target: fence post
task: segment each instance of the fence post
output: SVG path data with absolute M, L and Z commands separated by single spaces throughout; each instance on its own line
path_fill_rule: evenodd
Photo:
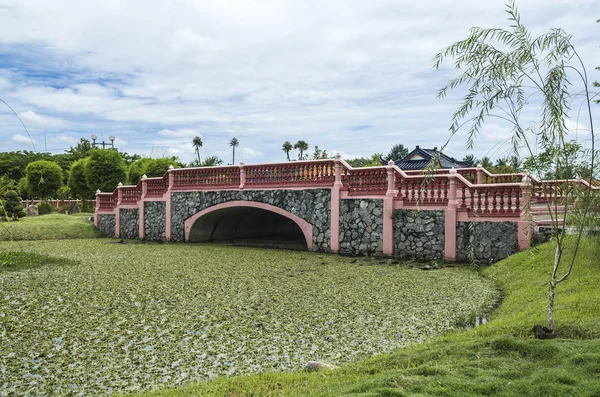
M 95 202 L 94 221 L 94 225 L 97 229 L 98 227 L 98 213 L 100 206 L 100 202 L 99 193 L 101 193 L 100 189 L 97 189 L 95 195 Z
M 519 250 L 523 250 L 529 248 L 533 230 L 531 219 L 531 200 L 532 186 L 531 179 L 528 173 L 526 171 L 522 180 L 519 194 L 522 194 L 522 206 L 520 215 L 520 219 L 517 223 L 518 228 L 517 235 Z
M 457 172 L 453 167 L 448 174 L 449 184 L 449 199 L 447 208 L 445 212 L 445 232 L 444 239 L 445 243 L 444 250 L 444 256 L 447 261 L 456 261 L 456 238 L 457 216 L 457 209 L 458 205 L 457 196 L 457 189 L 456 178 Z M 478 173 L 480 170 L 478 167 Z M 479 172 L 478 177 L 479 179 Z
M 142 192 L 140 200 L 138 202 L 138 237 L 143 240 L 145 236 L 145 216 L 144 212 L 145 208 L 145 198 L 147 194 L 147 175 L 143 174 L 141 181 L 142 187 Z
M 483 182 L 483 168 L 481 164 L 479 164 L 478 163 L 476 172 L 477 176 L 477 184 L 482 184 Z
M 245 185 L 246 181 L 246 169 L 244 168 L 245 164 L 244 162 L 240 162 L 240 184 L 239 189 L 243 189 Z
M 339 247 L 340 243 L 339 239 L 340 235 L 340 209 L 341 189 L 343 186 L 341 179 L 341 169 L 342 165 L 341 160 L 341 156 L 339 153 L 335 156 L 334 163 L 335 181 L 331 191 L 331 203 L 330 207 L 331 213 L 330 236 L 330 245 L 331 251 L 335 253 L 339 252 Z
M 165 214 L 165 237 L 166 241 L 171 241 L 172 235 L 172 190 L 174 179 L 173 172 L 174 168 L 171 164 L 168 171 L 167 170 L 168 176 L 168 187 L 167 191 L 164 196 L 165 198 L 166 213 Z
M 393 220 L 393 209 L 394 198 L 397 196 L 398 192 L 395 188 L 395 177 L 394 162 L 390 160 L 387 166 L 386 165 L 388 186 L 386 194 L 383 200 L 383 254 L 390 256 L 394 254 L 394 248 L 393 243 L 394 239 Z
M 115 231 L 114 236 L 119 238 L 120 234 L 120 208 L 122 200 L 122 189 L 123 185 L 120 181 L 117 187 L 117 204 L 115 208 L 114 207 L 115 221 Z

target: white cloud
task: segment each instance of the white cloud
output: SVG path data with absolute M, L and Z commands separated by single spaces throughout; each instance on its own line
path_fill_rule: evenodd
M 32 141 L 33 140 L 28 137 L 20 134 L 16 134 L 15 136 L 14 134 L 10 140 L 11 143 L 27 145 L 31 145 Z M 33 141 L 34 145 L 36 142 L 34 139 Z
M 368 156 L 376 152 L 386 153 L 396 142 L 409 146 L 439 147 L 447 140 L 450 118 L 458 103 L 455 95 L 443 101 L 436 100 L 436 92 L 452 75 L 450 62 L 440 72 L 431 70 L 431 59 L 438 50 L 465 36 L 471 26 L 507 26 L 502 1 L 455 0 L 449 9 L 445 1 L 372 0 L 333 0 L 325 2 L 264 0 L 259 2 L 208 0 L 201 3 L 191 0 L 132 0 L 125 2 L 84 2 L 73 0 L 30 0 L 12 2 L 0 12 L 0 23 L 4 29 L 0 44 L 17 55 L 39 56 L 22 63 L 35 65 L 50 77 L 37 79 L 8 65 L 0 73 L 0 86 L 4 97 L 27 121 L 28 128 L 47 129 L 49 136 L 77 136 L 65 127 L 86 135 L 103 130 L 120 137 L 119 148 L 146 154 L 176 153 L 187 162 L 194 157 L 191 139 L 198 134 L 204 140 L 203 156 L 221 152 L 223 160 L 231 157 L 227 141 L 235 135 L 243 145 L 235 156 L 246 161 L 280 161 L 286 158 L 280 147 L 284 140 L 306 140 L 311 146 Z M 542 0 L 521 0 L 519 4 L 523 19 L 537 33 L 559 26 L 571 33 L 590 71 L 600 63 L 594 32 L 598 25 L 591 16 L 598 8 L 589 0 L 562 1 L 550 6 Z M 486 126 L 473 152 L 480 158 L 507 138 L 503 126 Z M 456 137 L 448 148 L 453 156 L 460 157 L 466 152 L 464 137 Z M 9 135 L 23 132 L 11 120 L 4 130 Z M 40 131 L 31 131 L 42 142 Z

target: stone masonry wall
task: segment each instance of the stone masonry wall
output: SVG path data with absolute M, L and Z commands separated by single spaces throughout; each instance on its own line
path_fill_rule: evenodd
M 166 205 L 164 201 L 153 201 L 151 202 L 145 202 L 144 209 L 144 220 L 145 240 L 166 240 Z
M 283 209 L 305 220 L 313 225 L 313 250 L 330 251 L 330 224 L 331 215 L 330 208 L 331 194 L 329 189 L 312 189 L 308 190 L 254 190 L 207 192 L 174 192 L 172 200 L 172 241 L 184 241 L 185 237 L 184 223 L 187 218 L 209 207 L 226 202 L 239 200 L 266 203 Z
M 139 238 L 139 222 L 138 209 L 120 209 L 120 237 L 127 239 L 135 239 Z
M 116 225 L 116 219 L 115 215 L 111 214 L 99 214 L 98 217 L 98 228 L 103 235 L 111 237 L 114 237 Z
M 383 200 L 373 199 L 343 199 L 340 203 L 340 254 L 380 255 L 383 251 Z
M 494 263 L 511 255 L 519 251 L 518 247 L 517 222 L 457 222 L 457 261 L 465 261 L 473 259 L 469 255 L 470 250 L 475 260 L 485 263 Z
M 421 260 L 444 259 L 445 234 L 445 216 L 444 211 L 438 210 L 396 210 L 394 213 L 394 256 L 401 258 L 411 258 Z

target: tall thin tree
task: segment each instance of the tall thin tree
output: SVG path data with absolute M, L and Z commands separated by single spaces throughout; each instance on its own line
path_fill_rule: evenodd
M 290 154 L 290 152 L 293 148 L 292 144 L 288 141 L 285 141 L 282 146 L 282 150 L 286 153 L 287 159 L 289 162 L 290 160 L 289 152 Z
M 472 147 L 483 123 L 490 118 L 501 120 L 511 126 L 511 139 L 515 156 L 522 149 L 531 157 L 535 157 L 537 150 L 550 152 L 557 176 L 562 169 L 572 166 L 566 139 L 569 131 L 566 123 L 572 110 L 580 107 L 570 105 L 577 100 L 581 101 L 581 107 L 586 109 L 589 125 L 591 158 L 589 165 L 591 172 L 587 184 L 575 184 L 568 180 L 559 186 L 550 181 L 541 184 L 551 222 L 556 249 L 549 279 L 547 329 L 536 324 L 536 330 L 542 329 L 541 335 L 536 332 L 536 336 L 555 335 L 554 315 L 556 287 L 569 278 L 572 272 L 585 225 L 591 209 L 590 205 L 585 206 L 580 216 L 573 219 L 571 209 L 574 196 L 580 202 L 589 203 L 593 193 L 591 187 L 595 170 L 595 140 L 589 88 L 591 83 L 588 79 L 585 66 L 571 42 L 571 36 L 561 29 L 555 29 L 538 37 L 533 37 L 531 33 L 522 23 L 515 1 L 506 5 L 511 29 L 473 27 L 466 38 L 447 47 L 434 58 L 434 68 L 440 68 L 444 60 L 449 57 L 454 59 L 454 67 L 460 73 L 438 92 L 438 97 L 445 97 L 449 90 L 465 85 L 467 89 L 461 105 L 453 114 L 449 130 L 452 137 L 463 125 L 468 127 L 468 148 Z M 573 250 L 566 250 L 562 225 L 574 220 L 576 230 Z M 532 119 L 531 114 L 539 114 L 539 119 Z M 576 90 L 571 89 L 573 84 L 580 85 Z M 537 169 L 538 176 L 542 178 L 541 169 Z
M 239 147 L 239 142 L 237 138 L 235 138 L 235 137 L 231 139 L 229 144 L 232 148 L 233 156 L 232 164 L 235 164 L 235 149 L 238 145 Z
M 294 149 L 298 149 L 299 151 L 299 160 L 303 160 L 304 158 L 303 154 L 309 147 L 308 143 L 302 140 L 300 140 L 295 144 L 294 145 Z
M 198 136 L 196 136 L 193 140 L 192 142 L 195 149 L 195 152 L 197 156 L 198 166 L 201 164 L 200 157 L 200 147 L 204 146 L 203 145 L 202 139 Z

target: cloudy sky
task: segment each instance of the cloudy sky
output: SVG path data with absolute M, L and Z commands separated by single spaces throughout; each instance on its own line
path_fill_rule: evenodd
M 115 134 L 119 150 L 151 156 L 176 155 L 186 162 L 193 158 L 192 138 L 199 134 L 205 143 L 201 155 L 216 155 L 231 163 L 228 141 L 234 136 L 240 140 L 236 162 L 267 162 L 284 160 L 281 143 L 302 139 L 331 153 L 340 152 L 346 158 L 388 151 L 392 145 L 439 147 L 447 140 L 450 116 L 460 101 L 457 93 L 442 101 L 436 98 L 436 92 L 454 73 L 449 62 L 442 71 L 432 70 L 432 58 L 440 49 L 465 37 L 470 26 L 507 27 L 504 0 L 363 0 L 169 0 L 0 0 L 0 98 L 9 103 L 27 125 L 37 149 L 58 153 L 94 133 L 105 140 Z M 600 0 L 520 0 L 519 5 L 523 20 L 537 35 L 559 26 L 569 32 L 593 79 L 600 79 L 600 73 L 593 69 L 600 64 Z M 18 119 L 0 103 L 0 151 L 34 149 Z M 509 150 L 505 126 L 488 123 L 474 149 L 476 155 L 498 157 Z M 464 135 L 451 140 L 447 153 L 461 158 L 466 152 Z M 587 124 L 574 115 L 571 124 L 584 130 Z

